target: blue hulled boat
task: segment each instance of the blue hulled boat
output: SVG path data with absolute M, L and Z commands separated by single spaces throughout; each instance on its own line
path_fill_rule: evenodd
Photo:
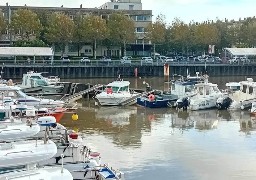
M 153 92 L 148 95 L 144 95 L 138 98 L 137 99 L 137 104 L 145 107 L 154 108 L 159 108 L 174 107 L 178 98 L 178 96 L 171 94 L 167 92 L 158 93 L 154 92 Z

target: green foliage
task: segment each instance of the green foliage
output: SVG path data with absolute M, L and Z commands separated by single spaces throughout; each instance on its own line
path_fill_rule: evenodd
M 48 42 L 53 43 L 64 43 L 62 44 L 69 42 L 73 40 L 73 36 L 75 25 L 71 18 L 70 17 L 62 13 L 54 13 L 49 17 L 47 25 L 45 36 Z
M 14 34 L 19 35 L 23 39 L 21 40 L 27 39 L 28 41 L 31 37 L 32 36 L 37 36 L 42 28 L 42 26 L 38 17 L 37 14 L 30 10 L 24 9 L 17 9 L 19 10 L 15 11 L 12 17 L 11 22 L 11 27 L 14 32 Z
M 109 38 L 110 40 L 119 44 L 130 42 L 133 42 L 135 39 L 135 28 L 134 21 L 128 17 L 123 14 L 114 13 L 109 16 L 109 21 L 108 19 L 107 25 L 109 32 Z
M 6 29 L 6 25 L 7 25 L 2 14 L 2 13 L 0 13 L 0 36 L 3 30 L 5 30 Z M 0 11 L 1 12 L 1 11 Z
M 77 31 L 78 35 L 82 41 L 87 42 L 94 42 L 94 40 L 102 40 L 106 38 L 108 34 L 107 26 L 106 25 L 106 21 L 99 16 L 94 16 L 90 15 L 92 16 L 87 16 L 83 18 L 81 18 L 76 26 L 77 26 Z
M 146 38 L 151 40 L 153 44 L 159 44 L 163 43 L 165 39 L 166 29 L 165 17 L 164 16 L 160 14 L 161 15 L 158 15 L 155 22 L 154 23 L 150 23 L 146 29 Z
M 14 42 L 13 45 L 15 47 L 47 47 L 48 45 L 44 42 L 42 40 L 36 39 L 34 40 L 29 40 L 31 41 L 25 40 L 19 40 Z

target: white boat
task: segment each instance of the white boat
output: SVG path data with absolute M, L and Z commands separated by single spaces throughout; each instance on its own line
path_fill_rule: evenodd
M 1 172 L 0 177 L 0 179 L 7 180 L 11 179 L 16 180 L 41 180 L 39 179 L 48 180 L 73 180 L 73 178 L 71 174 L 67 169 L 59 167 L 45 167 L 43 168 L 35 168 L 31 170 L 21 169 L 3 172 Z
M 29 88 L 40 87 L 41 87 L 43 92 L 46 93 L 62 93 L 64 86 L 63 85 L 59 85 L 53 84 L 53 78 L 49 79 L 42 76 L 42 73 L 36 73 L 32 71 L 30 71 L 25 74 L 23 74 L 22 83 L 23 84 L 17 85 L 23 89 Z M 57 78 L 56 81 L 58 80 Z
M 57 152 L 57 148 L 54 142 L 50 140 L 46 143 L 42 140 L 30 140 L 28 141 L 20 141 L 8 143 L 0 143 L 0 168 L 3 167 L 7 167 L 23 165 L 36 163 L 42 161 L 52 158 Z
M 4 84 L 0 84 L 0 90 L 2 94 L 2 98 L 6 97 L 10 97 L 11 98 L 17 103 L 31 106 L 35 106 L 37 108 L 47 107 L 48 108 L 63 107 L 65 103 L 64 101 L 55 100 L 49 99 L 43 99 L 30 96 L 21 91 L 21 88 L 17 86 L 8 86 Z
M 218 98 L 222 96 L 224 94 L 218 89 L 218 85 L 217 84 L 209 83 L 208 81 L 208 77 L 206 77 L 204 83 L 199 83 L 195 85 L 196 95 L 193 96 L 189 98 L 190 103 L 189 105 L 189 109 L 194 110 L 198 110 L 212 108 L 216 107 L 216 103 Z
M 7 122 L 9 123 L 3 122 L 1 123 L 0 124 L 0 141 L 11 141 L 18 140 L 34 136 L 40 131 L 40 126 L 37 124 L 28 124 L 20 122 L 21 123 L 11 122 Z
M 249 108 L 252 106 L 252 102 L 256 101 L 256 82 L 254 82 L 252 78 L 248 78 L 246 79 L 248 80 L 239 82 L 240 88 L 237 83 L 234 86 L 235 90 L 229 93 L 227 97 L 229 97 L 232 101 L 231 106 L 230 104 L 229 109 L 235 109 L 233 110 L 240 109 L 244 109 Z M 221 98 L 219 101 L 221 102 Z
M 95 97 L 102 106 L 112 106 L 127 105 L 127 104 L 131 105 L 136 103 L 136 97 L 140 94 L 136 92 L 131 92 L 131 90 L 129 88 L 130 82 L 128 81 L 124 81 L 120 80 L 122 81 L 115 81 L 107 85 L 104 91 L 96 95 L 96 97 Z

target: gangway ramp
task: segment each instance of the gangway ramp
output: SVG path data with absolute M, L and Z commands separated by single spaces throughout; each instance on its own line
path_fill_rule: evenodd
M 136 101 L 137 98 L 141 96 L 141 93 L 136 94 L 138 95 L 133 96 L 125 101 L 122 102 L 118 105 L 123 106 L 127 106 L 135 103 L 133 102 Z
M 68 103 L 76 101 L 82 98 L 83 96 L 84 95 L 91 92 L 96 91 L 98 89 L 103 87 L 105 85 L 98 84 L 96 85 L 94 85 L 94 86 L 83 91 L 81 91 L 72 95 L 65 97 L 63 100 Z

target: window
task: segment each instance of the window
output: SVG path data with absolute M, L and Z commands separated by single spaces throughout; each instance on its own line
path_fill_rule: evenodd
M 85 49 L 85 53 L 87 54 L 92 52 L 92 50 L 90 49 Z
M 249 94 L 253 94 L 253 87 L 249 87 Z
M 133 10 L 134 9 L 134 5 L 129 5 L 129 10 Z
M 143 32 L 144 32 L 144 28 L 142 27 L 137 27 L 136 30 L 136 32 L 140 32 L 138 33 Z
M 118 9 L 120 7 L 118 5 L 114 5 L 114 9 Z
M 242 92 L 245 93 L 246 93 L 247 86 L 245 85 L 243 85 L 243 87 Z

